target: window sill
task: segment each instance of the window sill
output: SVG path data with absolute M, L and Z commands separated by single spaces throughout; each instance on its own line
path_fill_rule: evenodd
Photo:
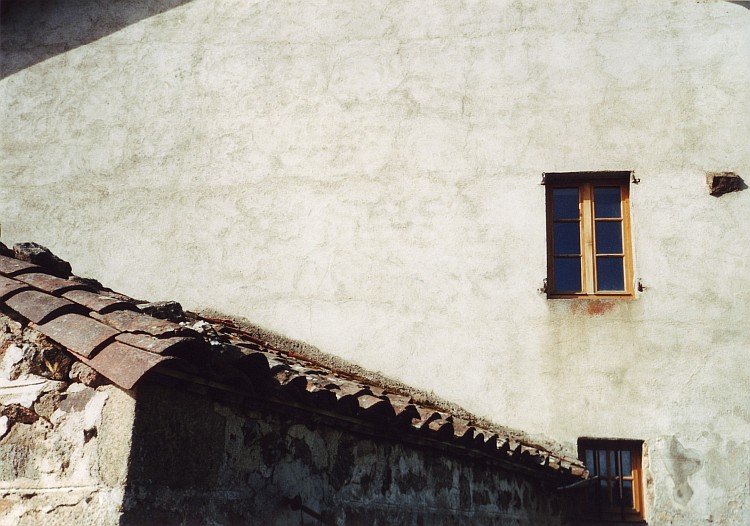
M 616 299 L 620 300 L 623 299 L 635 299 L 635 293 L 620 292 L 615 293 L 608 293 L 586 294 L 565 294 L 547 293 L 547 299 L 572 299 L 593 300 Z

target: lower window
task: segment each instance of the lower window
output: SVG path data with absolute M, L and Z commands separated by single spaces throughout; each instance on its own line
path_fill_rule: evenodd
M 628 440 L 578 439 L 579 456 L 589 471 L 592 482 L 586 489 L 583 506 L 583 510 L 585 518 L 605 521 L 628 522 L 641 522 L 643 518 L 643 503 L 641 458 L 643 445 L 642 441 Z

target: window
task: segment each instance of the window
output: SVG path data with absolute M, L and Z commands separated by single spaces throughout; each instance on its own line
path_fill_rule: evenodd
M 630 244 L 629 191 L 629 172 L 596 172 L 592 173 L 567 173 L 545 174 L 547 209 L 548 273 L 547 289 L 549 297 L 626 296 L 633 296 L 632 260 Z
M 584 517 L 592 520 L 626 522 L 643 522 L 643 505 L 641 457 L 643 442 L 632 440 L 613 440 L 579 439 L 579 456 L 589 470 L 591 483 L 586 487 L 583 508 Z

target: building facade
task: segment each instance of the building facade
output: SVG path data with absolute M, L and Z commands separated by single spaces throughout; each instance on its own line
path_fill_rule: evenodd
M 750 11 L 745 1 L 441 2 L 227 2 L 166 0 L 101 5 L 81 0 L 53 6 L 34 1 L 2 1 L 2 139 L 0 221 L 4 241 L 36 240 L 78 265 L 76 270 L 133 296 L 176 299 L 192 309 L 207 307 L 247 317 L 255 323 L 451 401 L 493 421 L 541 435 L 574 455 L 615 456 L 622 471 L 628 451 L 631 477 L 602 475 L 606 487 L 626 494 L 625 480 L 640 491 L 640 515 L 651 524 L 743 524 L 750 521 L 750 404 L 745 393 L 750 373 L 745 357 L 750 341 L 750 230 L 744 227 L 750 191 L 709 194 L 709 174 L 750 174 Z M 597 188 L 617 188 L 618 213 L 598 216 Z M 577 196 L 577 217 L 564 212 L 572 188 Z M 632 476 L 638 450 L 641 469 Z

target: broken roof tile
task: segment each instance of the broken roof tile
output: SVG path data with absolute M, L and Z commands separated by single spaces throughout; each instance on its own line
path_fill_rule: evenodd
M 25 289 L 29 289 L 30 287 L 24 283 L 17 281 L 17 280 L 0 275 L 0 301 L 20 291 Z
M 135 310 L 135 306 L 130 303 L 110 297 L 106 295 L 93 292 L 89 290 L 79 289 L 74 290 L 70 290 L 62 294 L 62 296 L 91 310 L 100 313 L 107 313 L 116 310 Z
M 178 354 L 183 349 L 193 343 L 196 343 L 196 339 L 189 337 L 180 337 L 158 338 L 149 335 L 137 333 L 127 333 L 123 332 L 116 336 L 117 340 L 132 346 L 157 354 L 173 355 Z
M 0 273 L 4 274 L 4 275 L 13 277 L 24 272 L 33 271 L 40 269 L 40 267 L 31 263 L 5 256 L 0 255 Z
M 44 273 L 38 272 L 31 272 L 18 275 L 15 279 L 22 281 L 34 287 L 49 293 L 58 294 L 72 290 L 85 290 L 90 288 L 83 283 L 71 281 Z
M 120 331 L 127 332 L 138 332 L 147 333 L 157 337 L 162 336 L 171 336 L 184 335 L 197 336 L 198 334 L 192 330 L 172 322 L 155 318 L 145 314 L 128 310 L 117 310 L 117 311 L 101 314 L 93 312 L 91 316 L 96 319 Z
M 55 317 L 65 313 L 73 312 L 82 308 L 65 299 L 56 297 L 43 292 L 29 289 L 18 292 L 12 296 L 5 300 L 6 305 L 34 323 L 44 323 Z
M 87 358 L 91 358 L 96 350 L 105 343 L 114 338 L 119 333 L 110 327 L 88 317 L 77 314 L 64 314 L 38 326 L 38 330 L 58 343 L 72 351 Z
M 173 358 L 152 353 L 130 346 L 121 342 L 116 341 L 107 345 L 91 358 L 80 357 L 82 361 L 118 385 L 126 389 L 131 389 L 143 375 L 157 365 Z

